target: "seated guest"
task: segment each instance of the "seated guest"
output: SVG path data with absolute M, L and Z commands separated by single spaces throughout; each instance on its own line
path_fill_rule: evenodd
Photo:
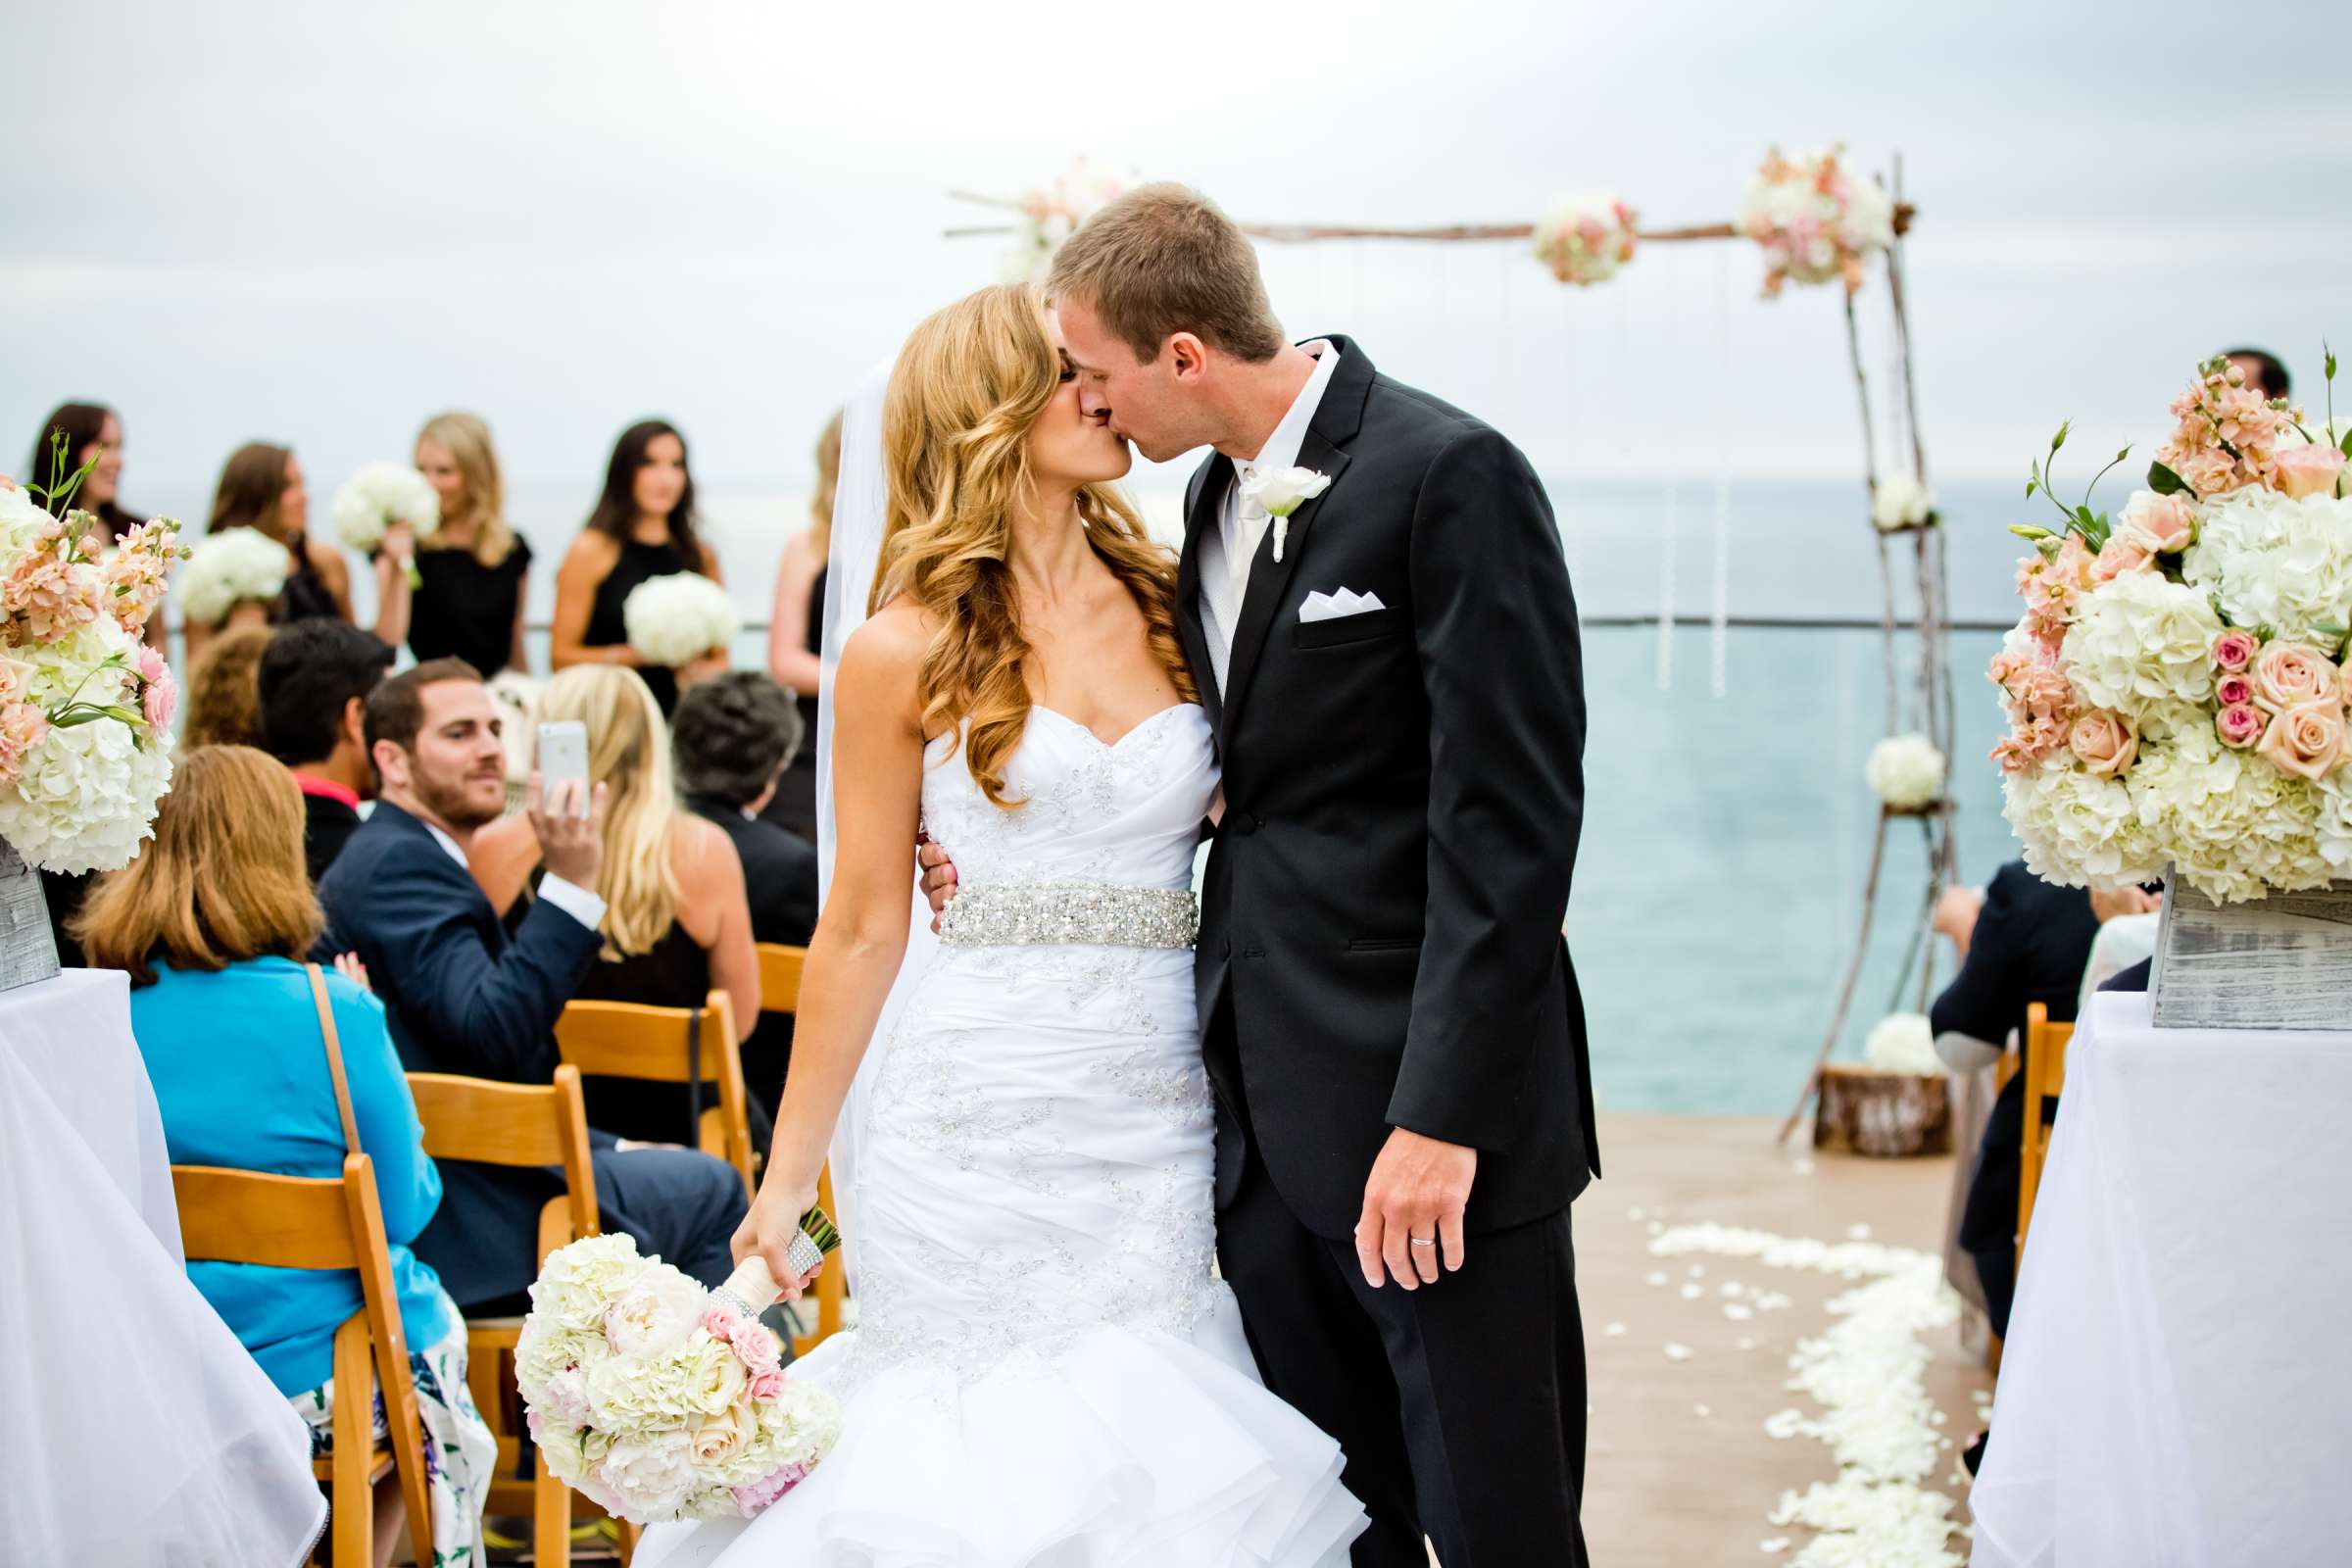
M 215 637 L 192 660 L 182 706 L 178 745 L 183 752 L 206 746 L 232 745 L 266 751 L 266 738 L 262 729 L 258 686 L 258 667 L 272 636 L 270 626 L 240 627 Z
M 688 808 L 723 830 L 736 847 L 749 896 L 754 941 L 806 948 L 813 932 L 817 910 L 818 858 L 815 846 L 763 814 L 804 739 L 802 715 L 791 694 L 768 676 L 755 671 L 731 671 L 692 687 L 682 695 L 672 722 L 672 751 L 680 787 Z M 772 1121 L 788 1065 L 794 1020 L 789 1012 L 765 1014 L 743 1048 L 744 1068 L 753 1095 Z
M 724 832 L 680 808 L 673 782 L 667 733 L 654 696 L 636 672 L 613 665 L 576 665 L 554 676 L 540 696 L 539 722 L 578 721 L 586 731 L 589 777 L 607 796 L 596 892 L 604 904 L 602 952 L 574 992 L 575 998 L 675 1007 L 700 1006 L 714 985 L 729 993 L 738 1044 L 759 1021 L 760 988 L 742 865 Z M 708 1090 L 691 1099 L 686 1087 L 591 1078 L 586 1086 L 590 1121 L 621 1136 L 660 1142 L 693 1142 L 690 1103 L 711 1104 Z M 468 858 L 494 907 L 528 907 L 533 874 L 545 874 L 541 847 L 528 819 L 509 816 L 476 834 Z M 756 1146 L 765 1147 L 764 1126 L 753 1127 Z
M 367 702 L 365 733 L 380 784 L 376 809 L 348 842 L 318 889 L 329 927 L 326 952 L 355 952 L 386 1008 L 390 1033 L 408 1069 L 545 1084 L 560 1061 L 552 1028 L 597 959 L 606 906 L 598 894 L 604 790 L 584 815 L 567 788 L 543 805 L 531 789 L 527 816 L 548 872 L 538 900 L 511 937 L 466 867 L 466 849 L 479 830 L 504 814 L 505 758 L 495 710 L 472 667 L 449 659 L 418 665 L 383 681 Z M 740 1179 L 729 1165 L 692 1151 L 627 1149 L 607 1132 L 591 1130 L 592 1159 L 603 1223 L 710 1286 L 731 1269 L 730 1238 L 747 1205 Z M 535 1276 L 538 1215 L 561 1182 L 549 1172 L 444 1161 L 445 1202 L 415 1245 L 462 1306 L 481 1316 L 521 1311 L 521 1294 Z
M 301 962 L 322 926 L 303 864 L 301 798 L 281 765 L 245 747 L 199 748 L 181 761 L 141 856 L 98 884 L 76 925 L 92 963 L 130 973 L 132 1026 L 159 1106 L 172 1161 L 314 1178 L 339 1177 L 348 1147 L 313 994 Z M 434 1561 L 480 1560 L 483 1505 L 496 1459 L 496 1445 L 467 1393 L 466 1329 L 452 1298 L 411 1246 L 443 1199 L 437 1170 L 424 1152 L 416 1109 L 379 1003 L 341 973 L 324 976 L 360 1146 L 371 1161 L 404 1332 L 411 1350 L 432 1499 Z M 189 1278 L 311 1426 L 317 1453 L 330 1442 L 332 1336 L 364 1304 L 358 1273 L 195 1260 Z M 397 1477 L 378 1485 L 376 1563 L 388 1562 L 404 1516 Z
M 337 619 L 311 619 L 287 625 L 274 632 L 259 666 L 258 687 L 262 723 L 269 751 L 291 770 L 306 802 L 306 859 L 315 885 L 360 824 L 359 803 L 373 792 L 374 778 L 364 736 L 364 705 L 395 660 L 394 650 L 373 635 Z
M 1973 920 L 1949 921 L 1949 910 L 1939 910 L 1938 926 L 1952 936 L 1963 956 L 1961 970 L 1934 1003 L 1930 1014 L 1940 1054 L 1958 1070 L 1971 1070 L 1992 1059 L 2013 1031 L 2025 1050 L 2029 1006 L 2041 1002 L 2053 1023 L 2075 1021 L 2083 971 L 2103 919 L 2143 909 L 2149 901 L 2135 889 L 2105 896 L 2040 881 L 2020 859 L 2003 866 L 1993 878 Z M 1975 1261 L 1993 1331 L 2004 1336 L 2013 1296 L 2022 1148 L 2025 1072 L 2005 1085 L 1986 1123 L 1960 1226 L 1959 1242 Z

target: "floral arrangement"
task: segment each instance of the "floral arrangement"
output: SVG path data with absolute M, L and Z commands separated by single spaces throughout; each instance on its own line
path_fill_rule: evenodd
M 1583 193 L 1567 198 L 1546 220 L 1536 226 L 1534 252 L 1560 282 L 1586 285 L 1606 280 L 1636 253 L 1638 215 L 1610 193 Z
M 336 492 L 330 514 L 339 540 L 350 548 L 369 557 L 379 550 L 392 525 L 407 525 L 417 541 L 429 537 L 438 527 L 440 517 L 439 495 L 421 472 L 407 464 L 381 462 L 365 465 Z M 413 562 L 407 567 L 411 589 L 419 586 L 421 580 Z
M 1935 526 L 1939 520 L 1934 493 L 1919 476 L 1906 470 L 1890 474 L 1874 482 L 1872 494 L 1872 522 L 1881 533 L 1895 533 Z
M 0 836 L 28 863 L 58 873 L 115 870 L 129 861 L 145 839 L 172 773 L 168 730 L 177 699 L 176 686 L 162 656 L 142 641 L 145 624 L 162 598 L 171 563 L 180 556 L 177 521 L 163 517 L 137 526 L 110 553 L 101 545 L 95 517 L 67 508 L 87 467 L 67 477 L 62 437 L 54 450 L 54 483 L 45 489 L 0 488 Z
M 1887 808 L 1900 811 L 1918 811 L 1934 805 L 1943 798 L 1948 768 L 1947 759 L 1926 736 L 1914 733 L 1885 738 L 1874 747 L 1866 765 L 1866 777 L 1873 791 Z
M 1101 171 L 1082 158 L 1067 172 L 1056 177 L 1050 186 L 1030 191 L 1016 204 L 1021 218 L 1017 238 L 1002 259 L 1004 281 L 1042 281 L 1050 269 L 1054 253 L 1090 216 L 1133 187 L 1138 181 Z
M 287 547 L 251 527 L 235 527 L 209 534 L 189 552 L 175 590 L 184 619 L 210 627 L 219 627 L 241 603 L 269 603 L 277 599 L 295 565 Z
M 1736 226 L 1763 248 L 1767 267 L 1763 295 L 1775 298 L 1788 278 L 1811 285 L 1842 280 L 1849 295 L 1862 287 L 1865 261 L 1872 252 L 1890 248 L 1895 238 L 1892 204 L 1875 181 L 1855 177 L 1842 167 L 1842 146 L 1788 158 L 1772 148 L 1748 186 Z
M 1872 1029 L 1865 1041 L 1862 1058 L 1869 1067 L 1882 1072 L 1940 1077 L 1946 1069 L 1935 1050 L 1932 1022 L 1926 1015 L 1915 1012 L 1891 1013 Z
M 2352 771 L 2347 771 L 2345 652 L 2352 602 L 2352 501 L 2344 474 L 2352 437 L 2317 438 L 2284 400 L 2262 400 L 2225 359 L 2200 365 L 2195 384 L 2173 405 L 2178 423 L 2148 471 L 2148 484 L 2114 517 L 2057 501 L 2048 472 L 2069 432 L 2063 425 L 2032 471 L 2027 495 L 2046 494 L 2064 517 L 2060 529 L 2013 528 L 2035 545 L 2017 574 L 2026 612 L 1989 667 L 2011 724 L 1992 756 L 2005 771 L 2005 811 L 2035 873 L 2059 884 L 2113 888 L 2174 874 L 2221 904 L 2318 887 L 2352 874 Z
M 682 572 L 649 579 L 631 591 L 623 603 L 623 622 L 630 647 L 651 664 L 675 668 L 728 649 L 740 629 L 740 618 L 722 586 L 700 573 Z
M 786 1377 L 779 1342 L 750 1307 L 776 1295 L 763 1264 L 751 1258 L 714 1294 L 658 1258 L 641 1257 L 626 1233 L 586 1238 L 551 1252 L 529 1293 L 532 1305 L 520 1332 L 514 1361 L 530 1433 L 556 1476 L 609 1511 L 639 1524 L 754 1516 L 791 1490 L 825 1456 L 839 1436 L 839 1409 L 829 1395 Z

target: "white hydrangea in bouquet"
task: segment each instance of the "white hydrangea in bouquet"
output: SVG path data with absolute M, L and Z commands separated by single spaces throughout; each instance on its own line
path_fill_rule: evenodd
M 2352 500 L 2344 474 L 2352 437 L 2309 422 L 2283 400 L 2264 400 L 2225 359 L 2202 364 L 2141 490 L 2115 517 L 2058 501 L 2048 472 L 2069 432 L 2063 425 L 2032 471 L 2027 494 L 2047 496 L 2062 516 L 2060 528 L 2015 527 L 2035 546 L 2017 574 L 2026 612 L 1989 667 L 2011 726 L 1992 754 L 2005 772 L 2005 810 L 2034 872 L 2058 884 L 2112 888 L 2173 874 L 2221 904 L 2320 887 L 2352 874 L 2352 793 L 2343 662 L 2352 612 Z
M 53 482 L 48 488 L 0 489 L 0 837 L 27 862 L 47 871 L 75 874 L 116 869 L 128 862 L 146 837 L 171 777 L 169 725 L 178 697 L 164 657 L 141 640 L 173 561 L 180 556 L 177 521 L 163 517 L 138 526 L 110 553 L 102 546 L 95 517 L 67 508 L 87 467 L 68 476 L 62 437 L 53 454 Z
M 1942 1075 L 1946 1068 L 1935 1050 L 1933 1024 L 1926 1015 L 1915 1012 L 1896 1012 L 1883 1019 L 1866 1037 L 1863 1054 L 1865 1064 L 1877 1071 L 1927 1076 Z
M 1141 180 L 1100 170 L 1082 158 L 1049 185 L 1029 192 L 1015 204 L 1022 220 L 1016 240 L 1003 257 L 1003 275 L 1005 282 L 1043 281 L 1060 245 L 1094 213 L 1133 188 Z
M 1917 474 L 1904 469 L 1875 480 L 1872 495 L 1872 519 L 1874 527 L 1884 533 L 1895 533 L 1935 526 L 1939 520 L 1934 493 Z
M 649 579 L 631 591 L 622 605 L 623 622 L 629 646 L 650 664 L 674 668 L 727 650 L 740 630 L 740 619 L 723 586 L 698 573 L 680 572 Z
M 240 604 L 251 603 L 269 604 L 278 597 L 295 566 L 290 550 L 253 527 L 234 527 L 208 534 L 187 555 L 187 564 L 179 572 L 176 587 L 177 602 L 185 620 L 210 627 L 219 627 Z
M 1635 256 L 1638 214 L 1610 193 L 1589 192 L 1567 197 L 1534 232 L 1534 252 L 1560 282 L 1586 285 L 1606 280 Z
M 1866 779 L 1877 796 L 1887 808 L 1899 811 L 1920 811 L 1942 800 L 1948 771 L 1947 758 L 1924 735 L 1913 733 L 1888 737 L 1876 744 L 1866 763 Z
M 436 531 L 440 520 L 439 496 L 428 479 L 411 465 L 381 461 L 364 466 L 335 493 L 330 513 L 337 536 L 343 544 L 367 557 L 376 554 L 393 525 L 407 525 L 415 539 L 422 541 Z M 406 570 L 411 588 L 418 587 L 421 579 L 412 560 Z
M 1771 149 L 1747 188 L 1736 226 L 1763 248 L 1767 267 L 1763 295 L 1775 298 L 1788 279 L 1812 285 L 1841 280 L 1850 295 L 1862 287 L 1866 260 L 1873 252 L 1892 247 L 1895 237 L 1893 205 L 1876 181 L 1856 176 L 1842 165 L 1843 146 L 1785 157 L 1778 148 Z
M 532 1307 L 520 1331 L 514 1361 L 530 1433 L 556 1476 L 614 1515 L 642 1524 L 754 1516 L 787 1493 L 823 1459 L 840 1435 L 840 1407 L 828 1394 L 787 1376 L 777 1337 L 758 1320 L 757 1311 L 777 1294 L 764 1265 L 755 1255 L 714 1293 L 658 1258 L 641 1257 L 626 1233 L 580 1240 L 551 1253 L 529 1292 Z M 820 1211 L 811 1211 L 801 1240 L 820 1254 L 837 1241 Z

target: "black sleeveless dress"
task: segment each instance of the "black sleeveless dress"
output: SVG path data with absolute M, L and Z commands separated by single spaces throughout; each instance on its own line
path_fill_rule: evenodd
M 342 618 L 342 612 L 308 554 L 306 538 L 297 536 L 287 544 L 296 564 L 273 609 L 271 619 L 274 624 L 289 624 L 313 618 Z
M 595 592 L 583 644 L 592 648 L 625 645 L 628 641 L 623 612 L 625 600 L 636 587 L 653 578 L 702 569 L 702 562 L 671 542 L 651 545 L 630 538 L 621 542 L 619 558 Z M 679 690 L 675 670 L 648 665 L 639 670 L 666 717 L 674 709 Z
M 462 659 L 487 678 L 511 663 L 514 625 L 521 580 L 531 562 L 530 546 L 517 535 L 507 557 L 496 566 L 483 566 L 469 548 L 419 549 L 414 557 L 421 582 L 413 594 L 409 645 L 418 663 L 447 656 Z
M 816 823 L 817 763 L 816 755 L 817 692 L 798 693 L 798 708 L 804 725 L 801 746 L 779 781 L 774 795 L 760 816 L 812 843 L 817 838 Z M 805 651 L 817 656 L 822 654 L 822 619 L 829 567 L 820 569 L 809 587 Z

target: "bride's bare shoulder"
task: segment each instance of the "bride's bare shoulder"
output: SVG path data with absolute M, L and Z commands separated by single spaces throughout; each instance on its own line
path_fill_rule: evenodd
M 852 697 L 911 709 L 920 669 L 935 629 L 929 614 L 915 602 L 902 598 L 879 609 L 845 640 L 835 679 L 837 692 L 846 706 Z

